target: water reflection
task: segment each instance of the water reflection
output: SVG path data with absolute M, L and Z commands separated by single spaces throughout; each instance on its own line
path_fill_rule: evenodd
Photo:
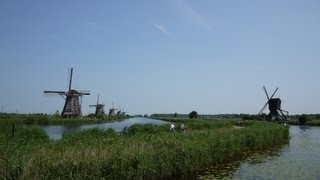
M 242 163 L 247 163 L 249 165 L 254 165 L 262 163 L 276 159 L 277 157 L 281 155 L 282 151 L 287 145 L 281 145 L 283 146 L 279 146 L 265 150 L 266 151 L 252 152 L 244 156 L 236 161 L 232 161 L 232 162 L 216 166 L 211 166 L 207 168 L 195 178 L 199 179 L 244 179 L 242 177 L 247 173 L 246 169 L 240 167 L 244 164 Z M 248 177 L 248 175 L 245 179 L 266 179 L 261 176 L 257 174 Z
M 147 118 L 131 118 L 126 120 L 109 123 L 97 124 L 86 125 L 68 126 L 43 126 L 40 128 L 44 129 L 51 139 L 61 139 L 64 133 L 75 132 L 88 129 L 96 128 L 109 129 L 109 128 L 113 129 L 117 132 L 122 132 L 124 128 L 129 127 L 135 124 L 150 124 L 159 125 L 168 124 L 169 122 L 158 120 L 151 119 Z
M 299 126 L 299 130 L 300 129 L 304 131 L 308 130 L 310 128 L 307 126 Z
M 222 165 L 219 167 L 212 167 L 207 168 L 205 173 L 198 174 L 197 179 L 320 179 L 320 127 L 308 127 L 290 126 L 290 140 L 289 144 L 278 147 L 275 149 L 270 149 L 262 153 L 258 152 L 248 156 L 241 160 L 233 163 Z

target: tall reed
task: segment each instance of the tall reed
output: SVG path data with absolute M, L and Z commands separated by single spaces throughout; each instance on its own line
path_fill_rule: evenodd
M 114 131 L 110 130 L 93 129 L 73 134 L 66 134 L 61 141 L 45 141 L 34 142 L 33 146 L 28 152 L 21 149 L 14 150 L 14 146 L 24 146 L 22 142 L 12 143 L 9 149 L 16 152 L 5 151 L 4 156 L 9 158 L 0 157 L 0 166 L 3 160 L 9 163 L 4 165 L 5 168 L 0 169 L 0 176 L 7 178 L 12 177 L 26 179 L 51 179 L 55 178 L 68 179 L 72 178 L 81 179 L 103 178 L 106 179 L 151 179 L 168 177 L 176 175 L 180 175 L 199 170 L 205 166 L 217 164 L 234 159 L 240 156 L 245 152 L 249 152 L 255 150 L 259 150 L 282 143 L 287 142 L 288 138 L 288 127 L 276 124 L 261 122 L 253 122 L 241 128 L 234 128 L 237 122 L 233 121 L 222 121 L 196 120 L 192 121 L 184 122 L 188 127 L 185 132 L 170 132 L 168 125 L 161 126 L 145 125 L 137 125 L 130 128 L 122 135 L 117 135 Z M 11 159 L 17 154 L 24 157 L 19 166 L 15 166 Z M 11 175 L 10 171 L 19 171 L 19 173 Z

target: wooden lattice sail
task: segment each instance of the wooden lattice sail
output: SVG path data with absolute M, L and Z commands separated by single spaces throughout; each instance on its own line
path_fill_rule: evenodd
M 96 115 L 101 114 L 105 114 L 104 105 L 105 104 L 99 104 L 99 93 L 98 95 L 97 101 L 96 105 L 89 105 L 89 107 L 96 107 L 95 113 Z
M 73 68 L 71 68 L 70 74 L 70 78 L 68 91 L 44 91 L 45 94 L 57 94 L 61 96 L 65 99 L 65 103 L 61 114 L 63 118 L 64 117 L 68 117 L 66 118 L 73 117 L 79 117 L 82 115 L 81 110 L 81 104 L 80 97 L 82 100 L 82 96 L 85 95 L 90 95 L 90 92 L 88 91 L 81 91 L 75 90 L 71 88 L 72 82 Z
M 275 94 L 278 90 L 278 88 L 277 87 L 275 91 L 270 98 L 265 87 L 264 85 L 263 88 L 267 97 L 268 100 L 259 113 L 260 115 L 263 112 L 267 105 L 269 105 L 269 111 L 270 111 L 266 118 L 267 121 L 271 121 L 278 120 L 282 121 L 287 120 L 287 118 L 285 114 L 282 112 L 286 112 L 288 116 L 288 111 L 284 110 L 281 109 L 281 99 L 279 98 L 273 98 Z

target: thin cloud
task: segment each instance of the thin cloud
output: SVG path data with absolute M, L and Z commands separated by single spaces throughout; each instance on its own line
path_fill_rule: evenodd
M 210 30 L 215 26 L 208 21 L 196 10 L 191 6 L 188 4 L 187 4 L 185 0 L 175 0 L 178 8 L 182 15 L 186 17 L 189 21 L 193 23 L 204 27 Z
M 169 34 L 168 30 L 167 29 L 164 25 L 156 24 L 154 24 L 155 27 L 163 33 L 167 35 L 168 34 Z

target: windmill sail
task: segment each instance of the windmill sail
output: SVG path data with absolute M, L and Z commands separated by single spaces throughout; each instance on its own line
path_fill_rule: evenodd
M 267 91 L 264 85 L 263 87 L 264 91 L 267 97 L 267 101 L 263 107 L 258 114 L 260 114 L 264 111 L 268 104 L 269 106 L 269 111 L 270 111 L 266 118 L 267 121 L 280 120 L 286 120 L 287 118 L 284 114 L 283 112 L 287 112 L 288 115 L 288 112 L 281 109 L 281 99 L 279 98 L 273 98 L 276 93 L 277 92 L 279 88 L 276 88 L 276 89 L 270 97 L 269 96 Z
M 90 95 L 90 92 L 88 91 L 80 91 L 72 89 L 72 82 L 73 68 L 71 68 L 68 90 L 67 92 L 63 91 L 44 91 L 45 94 L 58 94 L 64 97 L 65 95 L 65 103 L 61 114 L 63 118 L 64 117 L 79 117 L 82 115 L 81 110 L 81 103 L 78 99 L 84 95 Z

